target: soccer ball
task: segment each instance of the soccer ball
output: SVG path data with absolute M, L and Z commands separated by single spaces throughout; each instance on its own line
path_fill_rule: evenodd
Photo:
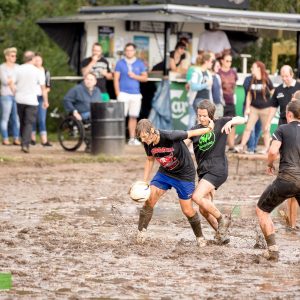
M 137 202 L 142 202 L 148 200 L 150 196 L 150 187 L 146 182 L 140 181 L 136 181 L 138 182 L 133 183 L 131 187 L 130 186 L 129 194 L 131 199 Z

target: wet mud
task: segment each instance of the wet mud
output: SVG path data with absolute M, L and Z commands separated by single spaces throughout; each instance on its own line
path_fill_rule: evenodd
M 279 262 L 269 262 L 261 257 L 262 249 L 255 248 L 257 222 L 255 216 L 255 204 L 266 185 L 274 179 L 264 174 L 264 160 L 238 160 L 233 156 L 229 158 L 230 174 L 227 182 L 216 192 L 215 201 L 218 207 L 233 218 L 230 232 L 231 242 L 225 246 L 218 246 L 211 243 L 206 248 L 198 248 L 188 222 L 182 214 L 174 191 L 170 191 L 158 204 L 148 230 L 148 236 L 145 245 L 136 245 L 135 240 L 140 205 L 130 200 L 127 191 L 132 182 L 142 178 L 145 155 L 142 148 L 126 148 L 123 156 L 106 160 L 92 158 L 81 151 L 71 154 L 62 151 L 57 144 L 51 149 L 45 149 L 39 146 L 33 147 L 30 155 L 22 155 L 18 148 L 0 146 L 0 272 L 11 272 L 14 284 L 10 291 L 0 291 L 0 299 L 210 299 L 300 299 L 300 231 L 290 232 L 276 210 L 273 215 L 280 252 Z M 202 226 L 206 238 L 212 240 L 215 233 L 202 218 Z

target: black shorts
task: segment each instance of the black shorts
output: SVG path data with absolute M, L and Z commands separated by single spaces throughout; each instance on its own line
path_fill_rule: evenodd
M 216 190 L 227 180 L 228 174 L 224 174 L 216 175 L 209 172 L 206 173 L 198 175 L 199 181 L 202 179 L 204 179 L 213 184 Z
M 299 184 L 292 181 L 288 181 L 284 179 L 277 177 L 273 183 L 267 187 L 261 196 L 257 204 L 258 207 L 265 212 L 271 213 L 275 208 L 287 199 L 293 197 L 297 199 L 299 206 L 300 204 L 300 188 Z
M 233 104 L 228 104 L 230 105 L 225 105 L 224 108 L 224 117 L 232 117 L 236 116 L 235 107 L 235 105 Z

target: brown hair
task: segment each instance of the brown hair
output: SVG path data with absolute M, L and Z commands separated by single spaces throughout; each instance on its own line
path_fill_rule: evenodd
M 299 100 L 300 100 L 300 90 L 299 90 L 295 92 L 292 97 L 292 101 Z
M 259 68 L 261 72 L 262 88 L 262 94 L 265 101 L 267 101 L 266 94 L 267 89 L 268 91 L 268 85 L 269 79 L 268 75 L 266 71 L 266 68 L 264 63 L 260 61 L 257 61 L 252 64 L 256 64 L 258 68 Z M 252 78 L 249 89 L 251 88 L 252 84 L 256 84 L 257 82 L 257 78 L 254 76 L 252 76 Z M 254 98 L 256 98 L 256 90 L 254 90 Z
M 210 52 L 205 52 L 197 56 L 196 61 L 196 65 L 203 65 L 205 62 L 210 60 L 212 56 Z
M 300 100 L 295 100 L 293 101 L 292 101 L 287 104 L 287 109 L 286 107 L 287 112 L 292 112 L 294 116 L 294 118 L 300 120 Z
M 136 130 L 136 137 L 138 137 L 139 138 L 142 132 L 149 133 L 150 135 L 151 131 L 151 128 L 155 129 L 154 125 L 152 124 L 150 120 L 146 119 L 142 119 L 137 123 Z
M 206 109 L 208 113 L 209 118 L 212 120 L 214 120 L 214 117 L 216 108 L 214 104 L 209 100 L 205 99 L 206 100 L 202 100 L 197 106 L 197 110 L 200 109 Z

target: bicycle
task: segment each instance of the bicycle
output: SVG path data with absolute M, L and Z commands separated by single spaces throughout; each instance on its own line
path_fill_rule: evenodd
M 91 120 L 85 120 L 81 121 L 76 119 L 74 116 L 70 115 L 66 116 L 63 114 L 58 112 L 58 108 L 56 108 L 50 113 L 50 117 L 60 119 L 62 120 L 58 128 L 57 137 L 58 135 L 58 140 L 63 149 L 67 151 L 76 151 L 83 144 L 81 143 L 85 142 L 87 146 L 86 150 L 90 148 L 91 140 Z

